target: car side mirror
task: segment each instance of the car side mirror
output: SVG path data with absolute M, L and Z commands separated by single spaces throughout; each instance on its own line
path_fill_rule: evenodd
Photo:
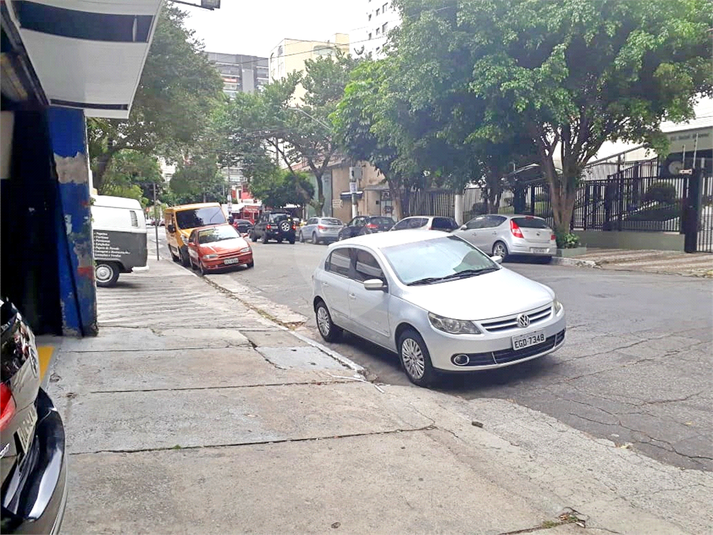
M 386 291 L 387 287 L 386 283 L 380 279 L 370 279 L 363 282 L 364 288 L 369 291 Z
M 497 264 L 501 264 L 503 260 L 504 259 L 500 256 L 490 256 L 491 260 L 495 262 Z
M 167 227 L 169 232 L 171 233 L 175 233 L 176 232 L 176 228 L 173 224 L 169 224 Z
M 461 225 L 459 228 L 459 230 L 467 230 L 467 226 L 464 224 L 465 225 Z

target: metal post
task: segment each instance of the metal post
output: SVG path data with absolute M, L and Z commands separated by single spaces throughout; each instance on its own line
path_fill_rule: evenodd
M 154 212 L 154 222 L 156 245 L 156 254 L 157 260 L 160 260 L 159 247 L 159 237 L 158 239 L 159 231 L 158 232 L 159 224 L 158 210 L 157 201 L 156 184 L 154 181 L 153 186 L 153 190 Z

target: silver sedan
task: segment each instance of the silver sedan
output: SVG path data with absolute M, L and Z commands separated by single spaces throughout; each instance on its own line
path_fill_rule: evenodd
M 540 357 L 561 348 L 565 337 L 565 311 L 551 289 L 498 265 L 499 258 L 491 258 L 457 236 L 411 230 L 356 237 L 330 246 L 325 259 L 315 271 L 313 304 L 320 335 L 332 343 L 346 330 L 398 354 L 406 374 L 413 383 L 422 386 L 430 385 L 438 371 L 463 372 L 503 367 Z
M 548 260 L 556 254 L 557 248 L 555 235 L 553 231 L 544 219 L 528 215 L 517 215 L 489 214 L 473 218 L 453 233 L 484 251 L 505 258 L 510 255 L 533 255 Z
M 306 222 L 305 226 L 300 229 L 299 234 L 299 240 L 302 242 L 308 240 L 315 244 L 322 242 L 331 242 L 339 240 L 339 231 L 344 227 L 344 223 L 340 220 L 336 218 L 326 217 L 313 217 Z

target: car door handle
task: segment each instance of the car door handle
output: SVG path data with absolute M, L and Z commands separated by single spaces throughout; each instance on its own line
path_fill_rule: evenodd
M 328 287 L 330 286 L 329 283 L 325 282 L 322 282 L 323 287 Z
M 349 298 L 355 300 L 356 298 L 356 294 L 352 293 L 349 293 Z

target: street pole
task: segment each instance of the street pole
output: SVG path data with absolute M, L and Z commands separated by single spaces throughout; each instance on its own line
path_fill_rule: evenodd
M 358 186 L 358 180 L 361 179 L 361 174 L 362 168 L 358 166 L 352 166 L 349 170 L 349 177 L 350 179 L 349 183 L 352 207 L 352 219 L 358 216 L 358 200 L 357 196 Z
M 156 240 L 156 254 L 157 260 L 160 260 L 159 249 L 159 241 L 158 237 L 159 231 L 158 232 L 159 224 L 158 210 L 157 201 L 156 184 L 154 181 L 153 186 L 154 215 L 155 238 Z

